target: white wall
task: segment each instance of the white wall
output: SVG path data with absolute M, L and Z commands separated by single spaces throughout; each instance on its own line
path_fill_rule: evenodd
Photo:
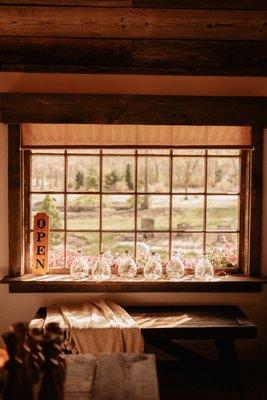
M 258 358 L 267 357 L 267 287 L 260 293 L 169 293 L 123 293 L 99 294 L 9 294 L 8 289 L 8 285 L 0 285 L 0 332 L 3 332 L 12 322 L 22 320 L 28 320 L 32 318 L 36 310 L 41 306 L 68 301 L 74 302 L 88 300 L 102 296 L 112 299 L 123 305 L 138 304 L 235 304 L 240 306 L 259 327 L 259 336 L 257 341 L 242 341 L 238 345 L 241 356 L 247 358 Z M 8 193 L 7 174 L 7 133 L 6 126 L 0 123 L 0 278 L 8 274 L 8 208 L 7 197 Z M 266 244 L 267 236 L 267 184 L 264 184 L 264 193 L 263 232 L 263 258 L 262 263 L 263 273 L 267 276 L 267 248 Z M 22 91 L 25 82 L 22 78 L 8 87 L 8 80 L 1 80 L 2 75 L 0 74 L 0 91 L 6 90 L 15 91 Z M 265 181 L 267 181 L 267 130 L 265 133 L 264 166 Z M 235 90 L 235 95 L 240 94 L 237 89 L 246 86 L 243 79 L 237 78 L 238 84 Z M 259 83 L 258 92 L 253 91 L 253 95 L 266 95 L 267 91 L 265 86 L 263 94 L 261 85 Z M 32 91 L 29 82 L 29 74 L 27 74 L 27 78 L 28 86 L 26 91 Z M 212 94 L 222 95 L 217 83 L 217 90 Z M 243 88 L 241 91 L 243 95 L 249 95 L 249 85 L 247 91 L 245 94 Z M 223 81 L 218 85 L 222 88 L 225 85 Z M 224 91 L 223 94 L 233 95 L 233 92 L 229 93 Z M 179 94 L 178 86 L 175 93 Z M 266 79 L 260 82 L 266 84 Z M 206 94 L 211 94 L 206 88 Z M 196 94 L 194 91 L 189 94 Z

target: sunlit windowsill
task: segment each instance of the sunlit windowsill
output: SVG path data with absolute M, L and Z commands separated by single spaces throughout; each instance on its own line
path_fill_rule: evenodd
M 166 279 L 162 279 L 155 281 L 147 281 L 142 276 L 138 277 L 133 280 L 125 280 L 115 277 L 106 281 L 96 282 L 89 278 L 85 278 L 81 280 L 74 280 L 67 274 L 59 274 L 35 275 L 27 274 L 20 277 L 5 277 L 1 282 L 9 285 L 9 291 L 12 293 L 24 293 L 29 292 L 33 293 L 44 292 L 56 293 L 61 292 L 105 292 L 260 292 L 262 283 L 267 283 L 267 278 L 252 278 L 239 275 L 228 275 L 224 277 L 216 277 L 209 281 L 203 281 L 188 279 L 184 279 L 177 281 L 173 281 Z

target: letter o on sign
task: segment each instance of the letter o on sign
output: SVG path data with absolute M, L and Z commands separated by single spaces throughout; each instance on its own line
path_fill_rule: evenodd
M 46 221 L 42 218 L 38 220 L 37 223 L 38 228 L 43 229 L 46 225 Z

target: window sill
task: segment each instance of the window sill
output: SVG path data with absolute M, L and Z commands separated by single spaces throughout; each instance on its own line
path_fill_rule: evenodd
M 72 280 L 69 275 L 48 275 L 40 276 L 27 274 L 20 277 L 14 278 L 7 276 L 0 282 L 4 284 L 9 284 L 9 293 L 66 293 L 75 292 L 79 293 L 94 292 L 260 292 L 262 284 L 267 283 L 267 278 L 253 278 L 235 275 L 230 275 L 219 280 L 207 281 L 170 281 L 162 279 L 157 281 L 149 282 L 141 278 L 130 281 L 114 278 L 108 281 L 96 282 L 88 278 L 78 281 Z

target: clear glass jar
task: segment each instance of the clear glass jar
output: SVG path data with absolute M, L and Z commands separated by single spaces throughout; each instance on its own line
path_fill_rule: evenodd
M 92 277 L 94 280 L 101 281 L 109 279 L 111 276 L 111 270 L 110 266 L 103 253 L 100 253 L 99 257 L 97 257 L 93 265 L 92 270 Z
M 198 261 L 196 266 L 195 269 L 195 278 L 201 280 L 211 280 L 214 276 L 214 269 L 210 261 L 206 255 L 204 254 Z
M 119 260 L 118 272 L 120 277 L 124 278 L 129 279 L 133 278 L 137 273 L 137 268 L 136 264 L 128 250 L 126 250 L 124 254 Z
M 166 267 L 166 271 L 168 278 L 173 279 L 180 279 L 184 276 L 185 272 L 185 266 L 183 261 L 177 251 L 174 251 L 174 252 Z
M 81 251 L 78 251 L 78 253 L 76 257 L 74 259 L 70 266 L 70 274 L 72 279 L 77 280 L 79 280 L 88 277 L 89 271 L 89 262 L 87 257 L 83 255 Z
M 147 280 L 156 280 L 161 278 L 162 276 L 162 272 L 163 272 L 161 263 L 159 262 L 157 254 L 154 252 L 152 252 L 150 256 L 148 258 L 144 268 L 144 275 Z

